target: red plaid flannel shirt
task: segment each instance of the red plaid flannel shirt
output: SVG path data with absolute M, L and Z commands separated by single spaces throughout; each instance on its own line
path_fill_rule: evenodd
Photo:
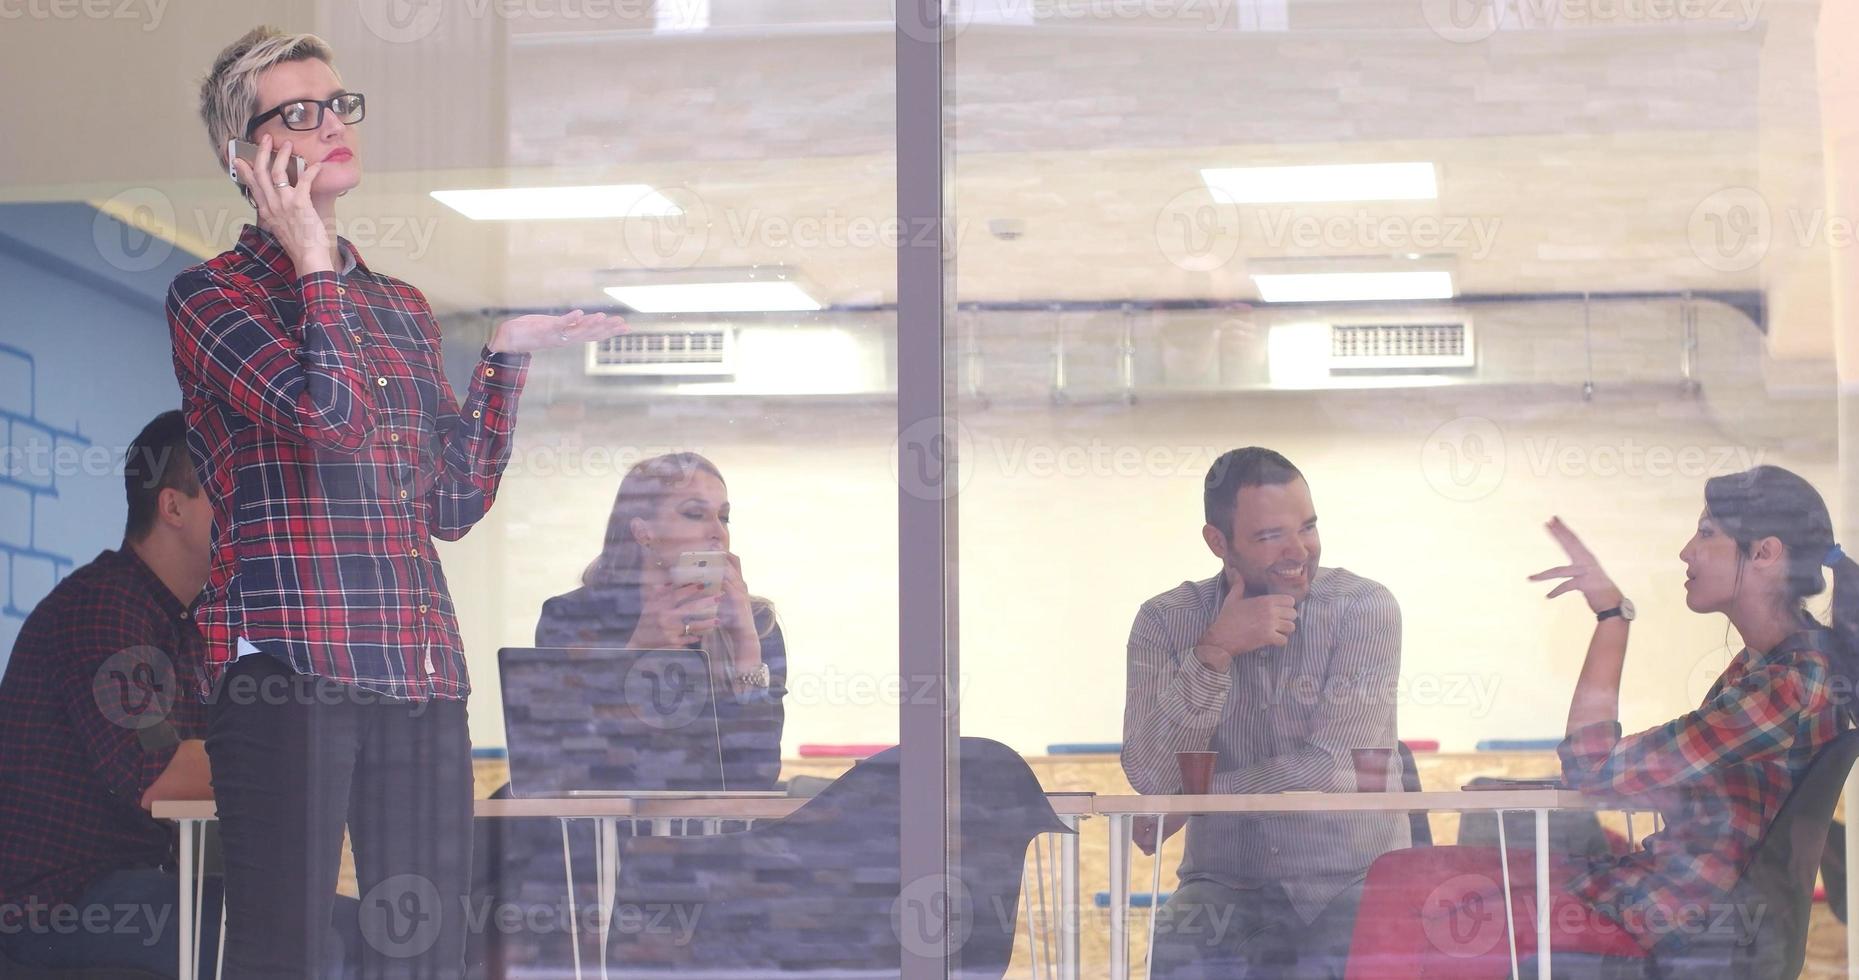
M 1665 828 L 1645 838 L 1644 849 L 1602 862 L 1571 882 L 1572 891 L 1613 915 L 1649 949 L 1671 932 L 1661 922 L 1683 923 L 1681 916 L 1722 905 L 1752 860 L 1756 847 L 1790 791 L 1821 749 L 1839 733 L 1842 719 L 1830 685 L 1832 664 L 1807 633 L 1799 633 L 1765 656 L 1745 648 L 1721 675 L 1698 709 L 1656 728 L 1622 738 L 1619 723 L 1592 724 L 1570 735 L 1559 748 L 1566 780 L 1576 789 L 1625 795 L 1660 793 L 1671 801 L 1661 807 Z
M 517 403 L 529 356 L 482 351 L 462 411 L 444 372 L 438 325 L 424 296 L 412 286 L 369 270 L 345 240 L 354 269 L 296 277 L 291 261 L 272 235 L 248 224 L 234 248 L 177 276 L 168 294 L 167 311 L 192 453 L 214 508 L 214 555 L 197 619 L 208 644 L 203 694 L 218 681 L 242 637 L 266 653 L 282 656 L 296 669 L 402 699 L 464 699 L 470 689 L 452 603 L 432 541 L 461 538 L 489 510 L 510 452 Z
M 136 555 L 127 548 L 103 553 L 62 580 L 25 620 L 0 683 L 0 864 L 0 902 L 14 904 L 33 896 L 47 904 L 74 902 L 94 878 L 118 869 L 161 866 L 172 858 L 174 826 L 154 819 L 140 807 L 141 796 L 173 759 L 173 745 L 152 739 L 165 722 L 179 740 L 205 737 L 205 705 L 185 693 L 193 687 L 202 644 L 186 607 Z

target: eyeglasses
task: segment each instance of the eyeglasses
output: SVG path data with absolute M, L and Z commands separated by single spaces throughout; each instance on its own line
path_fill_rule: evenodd
M 249 121 L 244 135 L 249 142 L 257 128 L 273 117 L 279 117 L 287 129 L 300 132 L 315 131 L 323 125 L 326 111 L 333 111 L 345 125 L 356 125 L 365 118 L 365 97 L 360 93 L 342 93 L 325 100 L 301 100 L 285 103 L 256 116 Z

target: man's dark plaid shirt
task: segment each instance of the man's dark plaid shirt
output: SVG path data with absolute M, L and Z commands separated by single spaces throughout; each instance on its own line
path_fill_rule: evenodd
M 127 548 L 102 554 L 64 579 L 35 607 L 23 626 L 0 681 L 0 901 L 13 906 L 34 898 L 46 904 L 72 903 L 97 876 L 121 868 L 161 866 L 171 859 L 174 825 L 155 820 L 139 806 L 140 797 L 174 757 L 173 740 L 205 737 L 205 707 L 193 694 L 203 645 L 188 610 L 141 560 Z

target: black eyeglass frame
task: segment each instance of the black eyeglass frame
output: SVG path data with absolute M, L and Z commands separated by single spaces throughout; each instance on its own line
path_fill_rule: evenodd
M 273 117 L 281 117 L 287 108 L 297 105 L 316 106 L 316 111 L 313 123 L 302 128 L 291 126 L 287 120 L 284 126 L 294 132 L 313 132 L 321 127 L 326 117 L 326 113 L 333 109 L 333 103 L 342 99 L 353 98 L 358 100 L 358 116 L 349 125 L 359 124 L 366 117 L 366 98 L 362 93 L 344 91 L 324 100 L 292 99 L 250 119 L 245 129 L 245 138 L 249 143 L 257 127 Z

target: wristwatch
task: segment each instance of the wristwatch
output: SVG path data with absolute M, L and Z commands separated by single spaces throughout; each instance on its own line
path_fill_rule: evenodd
M 1597 612 L 1597 622 L 1605 621 L 1616 616 L 1620 617 L 1623 621 L 1630 622 L 1636 618 L 1636 610 L 1631 600 L 1623 598 L 1618 606 Z
M 766 663 L 758 663 L 752 670 L 734 673 L 731 678 L 738 689 L 749 689 L 754 688 L 765 689 L 769 687 L 771 683 L 770 673 Z

